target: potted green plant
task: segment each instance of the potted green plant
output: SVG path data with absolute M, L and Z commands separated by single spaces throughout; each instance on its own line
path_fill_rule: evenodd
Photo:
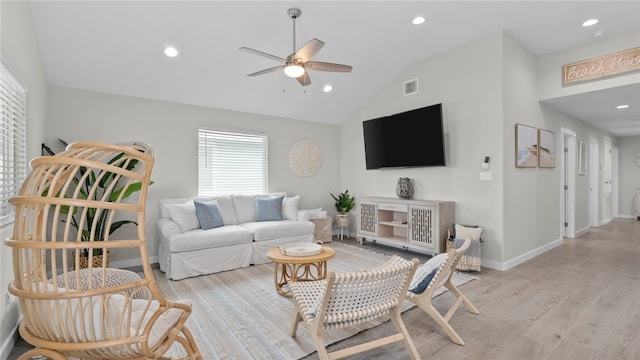
M 142 184 L 137 181 L 126 186 L 117 184 L 111 188 L 112 183 L 116 178 L 116 174 L 109 172 L 100 177 L 91 170 L 81 166 L 73 181 L 76 186 L 80 186 L 79 198 L 99 201 L 105 197 L 108 201 L 114 201 L 122 195 L 122 199 L 126 199 L 134 193 L 141 190 Z M 94 241 L 103 241 L 107 234 L 111 235 L 123 225 L 132 224 L 138 225 L 136 221 L 130 220 L 120 220 L 111 223 L 107 230 L 108 219 L 112 210 L 106 209 L 99 211 L 95 208 L 88 208 L 85 216 L 86 218 L 82 226 L 77 218 L 82 215 L 78 208 L 74 207 L 70 219 L 72 227 L 78 231 L 82 241 L 90 241 L 92 233 L 92 224 L 96 222 L 95 232 L 93 236 Z M 137 165 L 138 161 L 134 159 L 127 161 L 122 157 L 126 154 L 122 153 L 115 156 L 108 161 L 110 165 L 131 170 Z M 103 248 L 94 248 L 92 252 L 94 259 L 99 261 L 103 253 Z M 51 149 L 42 143 L 43 154 L 55 155 Z M 60 213 L 69 214 L 69 206 L 63 206 Z M 88 258 L 90 249 L 84 249 L 82 256 Z M 81 261 L 81 267 L 85 267 L 89 260 Z M 67 143 L 63 140 L 59 139 L 66 147 Z M 107 250 L 107 264 L 110 255 Z M 90 191 L 95 187 L 97 191 Z M 109 195 L 104 193 L 110 191 Z M 87 174 L 87 170 L 92 172 Z
M 354 196 L 350 195 L 346 189 L 345 192 L 341 193 L 337 196 L 336 196 L 330 192 L 331 197 L 335 200 L 335 207 L 337 212 L 336 217 L 336 225 L 340 228 L 344 228 L 348 227 L 349 221 L 349 213 L 355 206 L 355 200 Z

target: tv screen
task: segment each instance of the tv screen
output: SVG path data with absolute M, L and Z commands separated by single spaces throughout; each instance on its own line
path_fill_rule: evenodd
M 429 106 L 392 115 L 363 121 L 363 128 L 366 164 L 367 170 L 394 167 L 413 167 L 446 166 L 442 111 L 442 104 Z

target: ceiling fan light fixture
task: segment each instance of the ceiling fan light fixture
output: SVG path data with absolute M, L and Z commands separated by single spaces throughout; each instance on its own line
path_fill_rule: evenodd
M 292 64 L 287 64 L 285 68 L 284 69 L 285 74 L 290 77 L 293 78 L 297 78 L 301 76 L 305 73 L 305 71 L 304 67 L 299 64 L 295 63 L 290 63 Z

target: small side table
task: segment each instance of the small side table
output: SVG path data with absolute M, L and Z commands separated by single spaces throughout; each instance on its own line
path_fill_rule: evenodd
M 331 235 L 332 227 L 332 223 L 333 219 L 329 217 L 313 219 L 309 220 L 314 223 L 315 228 L 314 231 L 314 242 L 321 244 L 332 242 L 332 233 Z
M 322 246 L 322 250 L 319 254 L 308 256 L 288 256 L 281 253 L 279 248 L 272 248 L 267 253 L 267 257 L 274 262 L 275 266 L 274 273 L 274 282 L 276 290 L 280 295 L 290 297 L 292 296 L 288 289 L 282 288 L 290 281 L 309 281 L 325 279 L 327 275 L 327 261 L 335 256 L 335 249 L 326 246 Z

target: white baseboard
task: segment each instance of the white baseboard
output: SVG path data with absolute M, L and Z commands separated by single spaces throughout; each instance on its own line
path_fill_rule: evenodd
M 141 266 L 142 264 L 141 260 L 137 259 L 128 259 L 130 260 L 125 260 L 111 261 L 110 263 L 110 267 L 123 269 L 124 268 L 128 268 L 137 266 Z M 158 259 L 157 256 L 148 257 L 151 264 L 158 263 Z
M 482 259 L 482 267 L 485 267 L 493 269 L 502 271 L 506 271 L 529 260 L 563 244 L 563 238 L 556 240 L 549 243 L 536 249 L 534 249 L 526 253 L 508 261 L 503 263 Z
M 588 226 L 584 228 L 577 231 L 575 235 L 575 237 L 578 237 L 590 231 L 591 229 L 592 228 Z
M 630 214 L 619 214 L 615 217 L 619 218 L 632 219 L 636 219 L 636 217 Z
M 603 226 L 607 224 L 612 221 L 612 218 L 608 218 L 610 219 L 605 219 L 600 221 L 598 224 L 599 228 L 601 226 Z

